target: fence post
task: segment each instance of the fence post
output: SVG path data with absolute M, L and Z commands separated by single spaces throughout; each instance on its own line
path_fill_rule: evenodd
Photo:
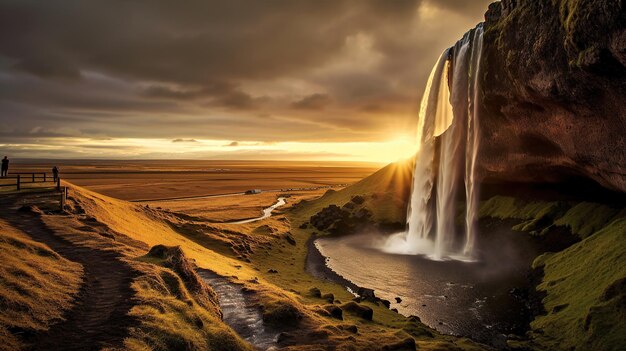
M 61 190 L 60 183 L 60 177 L 57 177 L 57 183 L 56 188 L 57 186 L 57 191 L 60 191 Z
M 17 178 L 17 190 L 20 191 L 21 189 L 20 179 L 20 175 L 18 173 Z
M 65 191 L 60 194 L 60 211 L 63 211 L 65 207 L 66 195 Z
M 35 173 L 32 173 L 32 183 L 35 183 Z

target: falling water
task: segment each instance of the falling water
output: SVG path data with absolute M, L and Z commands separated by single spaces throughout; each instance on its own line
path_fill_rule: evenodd
M 432 229 L 434 217 L 431 200 L 435 178 L 434 167 L 434 161 L 436 145 L 434 137 L 444 132 L 452 122 L 452 110 L 449 103 L 449 90 L 447 86 L 449 66 L 449 50 L 445 50 L 442 54 L 430 74 L 421 103 L 418 122 L 418 141 L 420 145 L 419 155 L 415 163 L 412 184 L 412 194 L 407 211 L 407 233 L 399 233 L 390 237 L 382 250 L 391 253 L 414 254 L 431 254 L 433 249 L 433 243 L 429 238 Z
M 474 247 L 476 232 L 476 221 L 479 204 L 479 186 L 476 181 L 476 163 L 478 154 L 479 142 L 479 106 L 478 102 L 482 100 L 481 92 L 479 84 L 479 77 L 481 73 L 480 66 L 482 57 L 483 39 L 483 26 L 481 23 L 477 28 L 472 49 L 469 77 L 470 77 L 469 94 L 470 98 L 468 106 L 466 164 L 465 182 L 466 190 L 466 240 L 463 252 L 464 256 L 472 256 Z
M 475 233 L 475 220 L 478 202 L 478 187 L 475 176 L 479 142 L 478 133 L 478 118 L 479 80 L 482 46 L 483 29 L 482 24 L 467 33 L 453 48 L 445 50 L 431 72 L 421 103 L 418 126 L 419 152 L 416 159 L 413 176 L 412 192 L 407 214 L 407 231 L 391 236 L 382 248 L 385 252 L 408 254 L 424 254 L 436 260 L 449 259 L 471 260 L 473 256 L 473 248 Z M 465 180 L 466 214 L 464 242 L 459 244 L 455 222 L 457 211 L 459 181 L 462 175 Z

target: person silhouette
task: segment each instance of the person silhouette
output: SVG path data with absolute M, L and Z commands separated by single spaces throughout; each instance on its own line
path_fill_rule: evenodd
M 53 181 L 56 183 L 59 176 L 59 170 L 55 165 L 52 169 L 53 177 Z
M 7 156 L 4 156 L 3 160 L 2 158 L 1 169 L 1 177 L 7 177 L 9 165 L 9 160 Z

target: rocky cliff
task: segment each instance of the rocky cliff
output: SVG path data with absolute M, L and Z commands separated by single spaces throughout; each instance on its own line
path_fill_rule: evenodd
M 591 179 L 612 190 L 626 192 L 626 0 L 504 0 L 491 4 L 486 14 L 483 58 L 482 83 L 484 94 L 484 109 L 481 120 L 482 138 L 481 152 L 482 164 L 481 172 L 487 181 L 498 180 L 529 182 L 559 181 L 580 177 Z

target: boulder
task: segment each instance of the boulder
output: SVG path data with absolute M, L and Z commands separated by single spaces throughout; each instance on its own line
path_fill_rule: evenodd
M 363 196 L 357 195 L 351 198 L 351 202 L 356 204 L 359 205 L 363 204 L 365 202 L 365 198 Z
M 359 287 L 357 291 L 357 295 L 363 299 L 372 302 L 376 302 L 379 300 L 378 299 L 375 295 L 375 294 L 374 290 L 367 288 Z
M 333 303 L 334 301 L 334 295 L 331 293 L 326 293 L 328 294 L 324 294 L 320 297 L 326 300 L 330 303 Z
M 342 207 L 342 208 L 350 210 L 354 209 L 356 206 L 353 202 L 349 202 L 345 204 Z
M 366 320 L 372 320 L 373 316 L 373 311 L 370 307 L 359 304 L 355 302 L 348 302 L 341 306 L 341 309 L 347 313 L 349 313 Z
M 263 322 L 270 326 L 280 328 L 287 328 L 296 327 L 302 319 L 303 317 L 302 313 L 294 306 L 284 301 L 272 303 L 266 306 L 263 315 Z
M 321 293 L 320 289 L 316 287 L 311 287 L 313 288 L 309 289 L 309 295 L 313 297 L 320 298 L 321 298 Z
M 323 306 L 323 309 L 329 313 L 331 317 L 341 320 L 343 320 L 343 310 L 339 307 L 335 305 L 329 305 L 331 304 Z

